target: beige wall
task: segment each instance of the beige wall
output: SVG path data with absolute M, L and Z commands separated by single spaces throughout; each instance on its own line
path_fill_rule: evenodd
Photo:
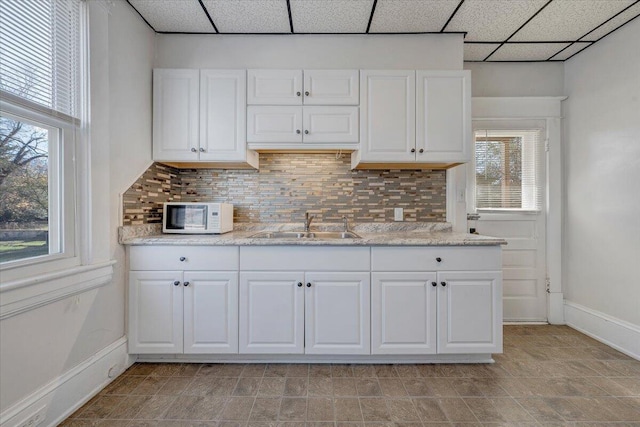
M 472 97 L 512 97 L 535 96 L 564 96 L 563 80 L 564 70 L 564 64 L 552 62 L 544 63 L 482 63 L 464 62 L 464 69 L 471 70 L 472 76 Z

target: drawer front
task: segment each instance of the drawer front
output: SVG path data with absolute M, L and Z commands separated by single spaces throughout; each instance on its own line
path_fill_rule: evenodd
M 237 246 L 212 247 L 208 246 L 131 246 L 129 250 L 130 270 L 216 270 L 237 271 L 239 264 L 239 251 Z
M 435 246 L 433 247 L 372 247 L 371 254 L 372 271 L 435 271 L 458 270 L 501 270 L 501 246 L 451 247 Z
M 244 271 L 361 271 L 370 271 L 370 249 L 366 247 L 344 247 L 340 246 L 326 247 L 272 246 L 242 246 L 240 250 L 240 268 Z

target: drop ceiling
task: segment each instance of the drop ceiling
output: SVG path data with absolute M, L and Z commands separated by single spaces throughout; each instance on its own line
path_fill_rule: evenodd
M 640 0 L 126 0 L 156 33 L 257 34 L 401 34 L 464 33 L 464 60 L 473 62 L 562 61 L 569 59 L 640 15 Z

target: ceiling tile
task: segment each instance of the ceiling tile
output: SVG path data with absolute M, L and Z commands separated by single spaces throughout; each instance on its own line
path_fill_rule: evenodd
M 587 47 L 593 43 L 583 42 L 576 42 L 567 48 L 550 59 L 555 60 L 565 60 L 580 51 Z
M 640 15 L 640 3 L 636 3 L 631 7 L 620 14 L 592 32 L 586 35 L 582 40 L 595 41 L 637 16 Z
M 151 25 L 157 32 L 199 32 L 214 33 L 215 31 L 199 3 L 197 0 L 165 0 L 159 4 L 157 0 L 129 0 L 131 4 Z
M 636 0 L 555 0 L 537 15 L 509 41 L 552 41 L 577 40 L 585 34 L 634 2 Z
M 284 0 L 203 0 L 204 3 L 212 19 L 220 33 L 290 33 L 290 27 L 286 1 Z
M 365 33 L 373 4 L 373 0 L 352 0 L 348 1 L 330 0 L 290 0 L 294 32 L 299 33 Z
M 543 61 L 548 59 L 562 49 L 569 45 L 569 43 L 506 43 L 492 55 L 487 61 Z
M 548 0 L 532 0 L 528 1 L 516 0 L 465 0 L 444 31 L 467 31 L 465 41 L 498 41 L 503 42 L 541 8 Z
M 482 61 L 492 52 L 500 45 L 498 44 L 482 44 L 472 43 L 474 44 L 464 43 L 464 61 Z
M 447 21 L 459 3 L 459 0 L 378 0 L 371 27 L 370 33 L 416 32 L 439 32 Z

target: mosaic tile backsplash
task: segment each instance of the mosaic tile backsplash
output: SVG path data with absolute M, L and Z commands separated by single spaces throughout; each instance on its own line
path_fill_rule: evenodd
M 127 190 L 123 197 L 123 225 L 161 223 L 162 203 L 168 201 L 198 202 L 205 201 L 234 203 L 234 222 L 302 222 L 306 211 L 316 215 L 315 222 L 339 222 L 344 215 L 352 222 L 392 222 L 394 207 L 404 207 L 405 221 L 444 222 L 446 217 L 446 170 L 350 170 L 350 156 L 344 155 L 337 159 L 335 154 L 265 154 L 260 154 L 260 170 L 188 169 L 178 169 L 155 163 Z

